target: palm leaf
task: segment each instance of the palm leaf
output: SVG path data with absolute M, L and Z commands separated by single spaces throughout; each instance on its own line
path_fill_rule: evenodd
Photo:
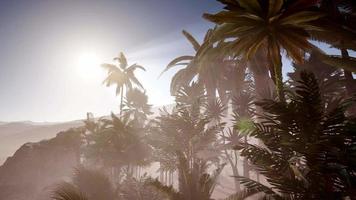
M 248 178 L 241 176 L 235 176 L 240 182 L 242 184 L 249 190 L 258 192 L 262 192 L 269 195 L 274 195 L 278 196 L 272 189 L 260 183 L 249 178 Z
M 238 14 L 233 12 L 226 11 L 222 11 L 216 14 L 209 14 L 207 13 L 203 14 L 203 18 L 204 18 L 212 22 L 216 23 L 220 25 L 224 23 L 236 23 L 237 17 L 238 19 Z
M 301 11 L 286 17 L 282 19 L 280 23 L 283 25 L 292 25 L 299 24 L 316 20 L 321 18 L 325 16 L 325 14 L 311 11 Z
M 319 54 L 319 59 L 323 62 L 329 65 L 334 66 L 345 69 L 352 72 L 356 72 L 356 58 L 352 58 L 352 57 L 347 58 L 339 56 L 331 55 Z
M 109 74 L 118 70 L 119 70 L 116 65 L 105 63 L 100 65 L 102 66 L 100 67 L 102 67 L 107 70 L 108 70 L 108 72 Z
M 69 183 L 62 183 L 57 187 L 53 193 L 51 198 L 55 200 L 88 200 L 88 198 L 73 185 Z
M 194 56 L 181 56 L 179 57 L 178 57 L 171 61 L 164 70 L 160 73 L 159 77 L 164 73 L 168 71 L 170 69 L 179 64 L 180 62 L 185 61 L 193 60 L 194 58 Z
M 146 69 L 140 65 L 134 64 L 132 65 L 125 70 L 128 71 L 133 71 L 137 69 L 142 69 L 140 70 L 146 71 Z
M 249 11 L 256 13 L 259 13 L 261 10 L 260 4 L 259 4 L 258 0 L 238 0 L 239 5 Z
M 128 62 L 127 64 L 127 60 L 123 52 L 120 52 L 119 56 L 115 58 L 114 59 L 114 60 L 118 60 L 120 64 L 120 66 L 122 69 L 126 69 Z
M 156 179 L 148 178 L 145 182 L 146 185 L 148 185 L 152 186 L 158 190 L 159 191 L 166 194 L 170 197 L 171 200 L 178 200 L 182 199 L 182 195 L 178 192 L 171 186 L 168 186 L 164 185 Z
M 195 51 L 198 51 L 201 46 L 193 36 L 188 32 L 184 30 L 182 32 L 183 34 L 188 40 L 192 45 Z
M 224 199 L 225 200 L 245 200 L 247 198 L 257 194 L 261 192 L 259 191 L 246 189 L 244 190 L 243 190 L 231 195 Z
M 269 4 L 268 15 L 270 17 L 275 16 L 281 9 L 283 5 L 284 1 L 282 0 L 269 0 Z
M 264 41 L 265 43 L 266 34 L 263 32 L 259 33 L 261 34 L 256 35 L 255 40 L 255 41 L 249 48 L 246 54 L 247 59 L 249 59 L 254 55 L 255 55 L 257 51 L 263 43 Z

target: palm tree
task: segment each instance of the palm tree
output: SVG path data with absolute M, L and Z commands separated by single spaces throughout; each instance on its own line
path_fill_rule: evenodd
M 68 183 L 63 183 L 59 185 L 58 185 L 51 197 L 51 199 L 56 200 L 89 200 L 82 192 L 78 190 L 78 188 L 72 184 Z
M 316 54 L 312 53 L 304 63 L 299 65 L 293 63 L 294 71 L 287 74 L 290 80 L 288 82 L 291 90 L 296 89 L 292 86 L 299 80 L 300 73 L 307 70 L 309 72 L 313 73 L 315 77 L 319 80 L 320 84 L 320 90 L 322 94 L 329 98 L 336 96 L 343 97 L 347 97 L 347 90 L 344 85 L 344 77 L 342 70 L 329 65 L 321 61 Z
M 317 21 L 318 25 L 323 27 L 323 31 L 310 31 L 311 35 L 313 39 L 318 41 L 325 42 L 332 45 L 334 47 L 339 49 L 341 53 L 341 57 L 337 57 L 333 56 L 334 60 L 333 64 L 336 66 L 340 65 L 342 62 L 347 60 L 348 66 L 344 66 L 345 85 L 349 95 L 351 96 L 356 92 L 355 83 L 356 83 L 352 75 L 353 70 L 355 73 L 355 68 L 356 64 L 355 59 L 350 57 L 348 53 L 348 49 L 352 50 L 356 50 L 356 42 L 353 40 L 356 36 L 356 18 L 352 13 L 356 12 L 355 11 L 356 6 L 352 5 L 352 1 L 344 0 L 340 1 L 332 0 L 322 0 L 320 4 L 320 10 L 326 14 L 326 17 Z M 330 57 L 326 57 L 325 61 L 330 62 Z M 340 62 L 334 62 L 339 60 Z
M 312 26 L 311 22 L 325 16 L 321 13 L 305 10 L 309 7 L 315 5 L 306 1 L 292 3 L 291 1 L 277 0 L 262 1 L 254 0 L 238 0 L 234 1 L 224 0 L 220 0 L 225 6 L 225 10 L 215 14 L 204 14 L 205 18 L 219 25 L 213 34 L 214 41 L 219 41 L 224 40 L 229 41 L 225 47 L 225 51 L 234 52 L 236 56 L 241 56 L 251 62 L 257 54 L 267 58 L 268 63 L 266 64 L 274 82 L 276 84 L 278 96 L 281 101 L 284 101 L 281 53 L 285 49 L 287 56 L 297 63 L 303 62 L 304 56 L 304 52 L 309 52 L 314 46 L 308 41 L 309 37 L 308 31 L 318 29 L 318 27 Z
M 152 114 L 151 109 L 152 105 L 148 104 L 148 97 L 145 92 L 139 91 L 141 90 L 134 88 L 136 89 L 128 90 L 126 93 L 126 98 L 124 102 L 124 107 L 125 107 L 123 111 L 125 115 L 129 115 L 141 125 L 143 126 L 148 116 Z
M 120 108 L 120 116 L 122 115 L 123 105 L 123 100 L 124 90 L 128 91 L 128 90 L 132 89 L 132 86 L 135 85 L 143 89 L 142 85 L 136 77 L 134 73 L 134 71 L 138 68 L 144 70 L 146 69 L 139 65 L 135 64 L 128 66 L 128 63 L 126 58 L 124 54 L 121 52 L 119 56 L 113 59 L 119 63 L 117 65 L 111 64 L 102 64 L 102 67 L 106 69 L 108 71 L 108 75 L 104 82 L 106 86 L 110 86 L 114 84 L 116 85 L 116 95 L 121 95 Z
M 221 99 L 226 99 L 226 92 L 232 87 L 226 83 L 231 83 L 232 80 L 244 80 L 245 70 L 243 63 L 239 64 L 236 59 L 227 56 L 222 53 L 221 49 L 225 44 L 222 42 L 215 46 L 210 42 L 212 38 L 213 29 L 209 29 L 206 34 L 201 45 L 191 34 L 184 30 L 183 34 L 192 45 L 196 53 L 194 56 L 188 55 L 178 57 L 171 61 L 162 73 L 167 71 L 174 67 L 181 66 L 185 66 L 177 72 L 172 79 L 171 84 L 171 94 L 175 95 L 180 88 L 189 85 L 196 77 L 198 83 L 204 86 L 208 97 L 209 102 L 213 102 L 216 97 L 216 93 L 217 91 Z M 234 79 L 229 79 L 232 73 L 234 75 Z
M 150 163 L 150 154 L 151 150 L 150 146 L 143 142 L 145 135 L 143 135 L 143 128 L 138 126 L 135 120 L 131 120 L 129 116 L 125 115 L 120 118 L 112 114 L 110 119 L 101 119 L 95 124 L 88 128 L 88 133 L 85 138 L 86 140 L 86 145 L 84 151 L 87 162 L 91 162 L 95 163 L 94 165 L 102 167 L 105 169 L 113 170 L 118 172 L 114 174 L 119 181 L 121 179 L 120 172 L 126 168 L 127 174 L 132 175 L 132 167 L 135 166 L 146 165 Z M 89 125 L 92 123 L 86 123 Z
M 199 177 L 195 177 L 197 172 L 196 171 L 188 172 L 184 174 L 186 183 L 184 183 L 186 188 L 185 187 L 183 191 L 180 187 L 179 191 L 175 190 L 172 186 L 168 186 L 164 185 L 156 179 L 147 179 L 146 182 L 157 189 L 161 192 L 167 195 L 170 200 L 197 200 L 195 199 L 204 200 L 212 200 L 211 197 L 214 190 L 217 184 L 217 179 L 223 169 L 224 165 L 223 165 L 218 168 L 211 174 L 205 173 Z M 193 179 L 198 178 L 197 181 Z M 231 200 L 230 198 L 226 200 Z
M 356 178 L 355 174 L 356 152 L 354 147 L 356 143 L 355 130 L 355 119 L 345 115 L 345 110 L 350 102 L 341 98 L 337 98 L 321 91 L 319 86 L 323 80 L 318 81 L 312 73 L 300 72 L 300 79 L 292 84 L 296 91 L 290 91 L 288 99 L 285 103 L 271 100 L 262 101 L 257 103 L 265 111 L 259 123 L 255 123 L 247 132 L 251 137 L 261 141 L 263 145 L 237 143 L 235 148 L 241 150 L 241 154 L 246 157 L 265 178 L 269 184 L 262 184 L 244 177 L 237 177 L 248 190 L 258 191 L 264 194 L 264 199 L 343 199 L 347 198 L 352 199 L 355 195 L 355 184 Z
M 196 199 L 209 200 L 215 186 L 217 177 L 220 173 L 223 167 L 219 162 L 219 155 L 215 150 L 217 133 L 221 130 L 223 123 L 211 125 L 212 120 L 212 116 L 220 116 L 206 111 L 212 111 L 206 108 L 206 98 L 202 86 L 193 82 L 192 85 L 183 87 L 177 92 L 176 97 L 177 105 L 172 112 L 164 111 L 156 120 L 152 127 L 151 143 L 160 154 L 164 154 L 174 159 L 178 173 L 179 190 L 177 195 L 172 195 L 183 199 L 190 200 Z M 215 173 L 208 175 L 207 170 L 209 165 L 217 165 Z
M 123 181 L 120 185 L 119 189 L 121 200 L 168 200 L 167 195 L 162 193 L 152 186 L 146 183 L 151 179 L 146 175 L 148 174 L 144 174 L 143 176 L 136 179 L 137 178 L 130 177 Z
M 64 182 L 60 184 L 53 192 L 52 199 L 57 200 L 98 200 L 102 199 L 109 200 L 113 200 L 117 199 L 114 188 L 109 179 L 109 178 L 102 173 L 96 170 L 89 169 L 82 167 L 78 167 L 75 171 L 73 176 L 71 182 Z

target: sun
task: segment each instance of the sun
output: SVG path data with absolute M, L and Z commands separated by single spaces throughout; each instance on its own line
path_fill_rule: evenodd
M 89 79 L 98 78 L 98 77 L 101 73 L 102 72 L 100 68 L 101 61 L 98 55 L 98 54 L 93 51 L 89 51 L 85 52 L 86 51 L 79 53 L 77 57 L 76 66 L 78 76 L 82 78 Z

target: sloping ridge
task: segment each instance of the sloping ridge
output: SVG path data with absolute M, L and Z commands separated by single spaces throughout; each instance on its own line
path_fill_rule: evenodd
M 0 123 L 0 166 L 4 162 L 6 158 L 10 156 L 18 149 L 24 144 L 30 142 L 37 142 L 45 139 L 49 139 L 55 137 L 58 132 L 82 126 L 84 122 L 80 121 L 71 121 L 73 122 L 59 123 L 42 123 L 24 122 Z
M 58 133 L 53 139 L 45 140 L 35 143 L 27 143 L 23 145 L 17 150 L 13 156 L 8 158 L 0 168 L 0 199 L 13 200 L 41 200 L 48 199 L 52 189 L 50 187 L 55 185 L 59 181 L 67 179 L 74 169 L 79 163 L 80 156 L 79 152 L 80 148 L 80 136 L 81 132 L 80 127 L 76 129 L 70 129 L 67 131 Z

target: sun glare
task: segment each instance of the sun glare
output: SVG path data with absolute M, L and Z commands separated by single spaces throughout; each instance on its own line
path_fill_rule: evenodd
M 83 52 L 78 55 L 77 60 L 77 73 L 79 77 L 87 79 L 98 78 L 102 70 L 100 68 L 101 61 L 97 53 L 88 51 L 89 52 Z

